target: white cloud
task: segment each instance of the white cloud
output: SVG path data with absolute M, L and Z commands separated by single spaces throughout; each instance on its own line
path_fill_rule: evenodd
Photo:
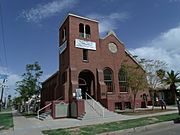
M 8 89 L 8 93 L 12 95 L 13 95 L 17 92 L 15 90 L 16 88 L 16 82 L 21 80 L 21 76 L 20 76 L 16 74 L 9 74 L 7 82 Z
M 5 96 L 7 97 L 10 93 L 14 98 L 16 92 L 18 94 L 15 90 L 16 88 L 16 82 L 22 80 L 22 77 L 21 76 L 14 73 L 9 72 L 8 74 L 6 68 L 2 67 L 0 67 L 0 74 L 7 74 L 8 76 L 7 80 L 5 84 L 6 84 L 7 88 L 5 88 L 4 94 L 3 94 L 5 98 Z M 42 77 L 40 79 L 41 82 L 45 81 L 45 80 L 51 76 L 53 74 L 49 75 L 51 74 L 47 75 L 42 75 Z M 1 78 L 0 80 L 0 84 L 2 84 L 3 80 Z M 0 94 L 1 92 L 1 87 L 0 89 Z
M 114 30 L 118 28 L 118 26 L 117 28 L 119 22 L 122 22 L 128 19 L 129 18 L 129 14 L 124 12 L 120 13 L 114 13 L 107 15 L 96 14 L 92 14 L 86 15 L 90 18 L 94 18 L 93 19 L 99 20 L 99 26 L 100 32 L 101 34 L 109 31 L 110 30 Z
M 52 16 L 65 10 L 66 9 L 70 8 L 76 4 L 77 2 L 77 0 L 52 0 L 54 1 L 44 4 L 39 4 L 35 6 L 37 7 L 33 8 L 32 8 L 28 10 L 23 10 L 23 11 L 20 16 L 24 18 L 27 22 L 37 22 L 41 21 L 41 20 Z
M 170 4 L 172 2 L 180 2 L 180 0 L 169 0 Z
M 0 66 L 0 74 L 3 74 L 7 72 L 7 68 Z
M 0 67 L 0 74 L 7 74 L 8 75 L 7 82 L 5 83 L 7 87 L 6 89 L 5 87 L 4 95 L 3 93 L 4 97 L 9 95 L 10 93 L 13 97 L 14 95 L 16 91 L 15 92 L 16 85 L 15 85 L 17 81 L 20 81 L 21 77 L 19 75 L 12 73 L 9 72 L 8 74 L 6 68 L 2 67 Z M 1 78 L 0 82 L 1 84 L 3 80 Z M 1 89 L 0 91 L 1 93 Z
M 168 64 L 170 70 L 171 69 L 177 71 L 179 71 L 180 69 L 180 61 L 179 63 L 180 57 L 180 37 L 179 39 L 180 31 L 180 26 L 171 29 L 163 33 L 162 33 L 156 38 L 151 41 L 144 44 L 144 47 L 137 48 L 135 49 L 131 49 L 130 52 L 136 55 L 137 55 L 142 58 L 152 59 L 156 59 L 164 61 Z
M 15 86 L 16 82 L 21 80 L 21 76 L 20 76 L 16 74 L 9 74 L 7 84 L 9 87 L 14 86 Z

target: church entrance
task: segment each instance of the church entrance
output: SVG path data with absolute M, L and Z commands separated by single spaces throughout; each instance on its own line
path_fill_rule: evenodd
M 92 97 L 94 98 L 94 93 L 95 85 L 94 87 L 95 82 L 93 73 L 91 71 L 87 70 L 84 70 L 80 72 L 78 78 L 79 88 L 81 88 L 82 92 L 82 98 L 85 99 L 86 99 L 86 93 Z

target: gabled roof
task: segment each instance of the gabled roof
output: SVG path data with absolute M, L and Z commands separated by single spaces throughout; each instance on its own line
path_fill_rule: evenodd
M 113 30 L 110 30 L 105 37 L 99 39 L 105 39 L 111 35 L 113 35 L 123 46 L 124 44 L 117 36 Z
M 109 31 L 105 37 L 104 36 L 103 40 L 107 38 L 108 36 L 113 35 L 124 47 L 124 43 L 118 38 L 113 30 Z M 135 59 L 131 53 L 125 48 L 125 53 L 128 54 L 129 57 L 137 64 L 145 71 L 145 69 L 141 66 L 137 60 L 138 59 Z
M 43 84 L 49 81 L 53 78 L 58 75 L 59 71 L 57 71 L 53 74 L 43 82 L 42 81 Z
M 143 71 L 146 72 L 145 70 L 137 60 L 138 59 L 134 58 L 132 54 L 126 49 L 125 48 L 125 53 L 128 54 L 133 61 L 140 66 Z
M 77 15 L 70 13 L 69 12 L 68 16 L 72 16 L 86 20 L 95 22 L 99 22 L 97 20 L 91 19 L 90 18 Z

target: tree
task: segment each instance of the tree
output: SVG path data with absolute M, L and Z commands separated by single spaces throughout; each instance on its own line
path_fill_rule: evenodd
M 136 105 L 136 101 L 137 93 L 141 91 L 142 91 L 147 88 L 148 85 L 147 84 L 146 76 L 145 72 L 139 64 L 128 64 L 126 60 L 125 60 L 122 65 L 122 69 L 123 67 L 127 72 L 127 80 L 128 86 L 133 94 L 133 112 L 135 111 Z
M 13 96 L 9 95 L 8 94 L 7 106 L 7 108 L 10 108 L 12 105 L 12 101 L 11 97 Z
M 158 60 L 141 59 L 140 58 L 139 62 L 142 66 L 146 72 L 147 79 L 150 91 L 150 94 L 152 102 L 152 109 L 154 109 L 154 105 L 156 100 L 156 96 L 155 96 L 157 89 L 161 87 L 162 85 L 162 81 L 161 81 L 165 74 L 165 71 L 167 67 L 167 64 L 165 62 Z
M 14 108 L 18 110 L 20 110 L 20 106 L 22 105 L 22 100 L 21 96 L 17 96 L 19 97 L 14 97 L 13 102 Z
M 40 76 L 42 75 L 43 71 L 42 72 L 41 67 L 38 63 L 38 62 L 33 63 L 35 64 L 27 64 L 26 67 L 26 74 L 25 72 L 22 76 L 22 80 L 17 82 L 16 83 L 16 87 L 17 85 L 16 91 L 19 92 L 20 96 L 24 103 L 34 95 L 38 95 L 40 92 L 41 85 L 40 80 Z
M 176 89 L 176 83 L 179 83 L 180 81 L 180 73 L 176 72 L 176 74 L 172 69 L 170 72 L 166 72 L 165 78 L 163 80 L 166 84 L 170 85 L 170 89 L 173 93 L 175 95 L 178 109 L 179 113 L 180 116 L 180 109 L 179 98 L 180 100 L 179 94 Z

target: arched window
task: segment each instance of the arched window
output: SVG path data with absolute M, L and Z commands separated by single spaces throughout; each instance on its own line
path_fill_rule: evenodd
M 85 25 L 81 23 L 79 25 L 79 36 L 85 38 L 90 38 L 91 33 L 90 28 L 90 26 L 89 25 Z
M 84 30 L 84 24 L 80 23 L 79 26 L 79 35 L 80 37 L 84 37 L 84 33 L 85 35 Z
M 62 32 L 62 42 L 64 42 L 66 38 L 66 28 L 64 28 Z
M 118 76 L 119 82 L 119 86 L 120 92 L 128 92 L 127 81 L 127 71 L 123 68 L 122 67 L 119 71 Z
M 112 74 L 112 70 L 108 68 L 107 68 L 103 71 L 104 75 L 104 81 L 107 87 L 107 92 L 113 92 L 113 83 Z
M 83 61 L 86 61 L 87 63 L 88 59 L 88 49 L 83 49 Z
M 65 71 L 62 75 L 62 84 L 64 84 L 67 80 L 67 72 Z
M 88 25 L 85 26 L 86 38 L 90 38 L 91 33 L 90 28 L 90 26 Z

